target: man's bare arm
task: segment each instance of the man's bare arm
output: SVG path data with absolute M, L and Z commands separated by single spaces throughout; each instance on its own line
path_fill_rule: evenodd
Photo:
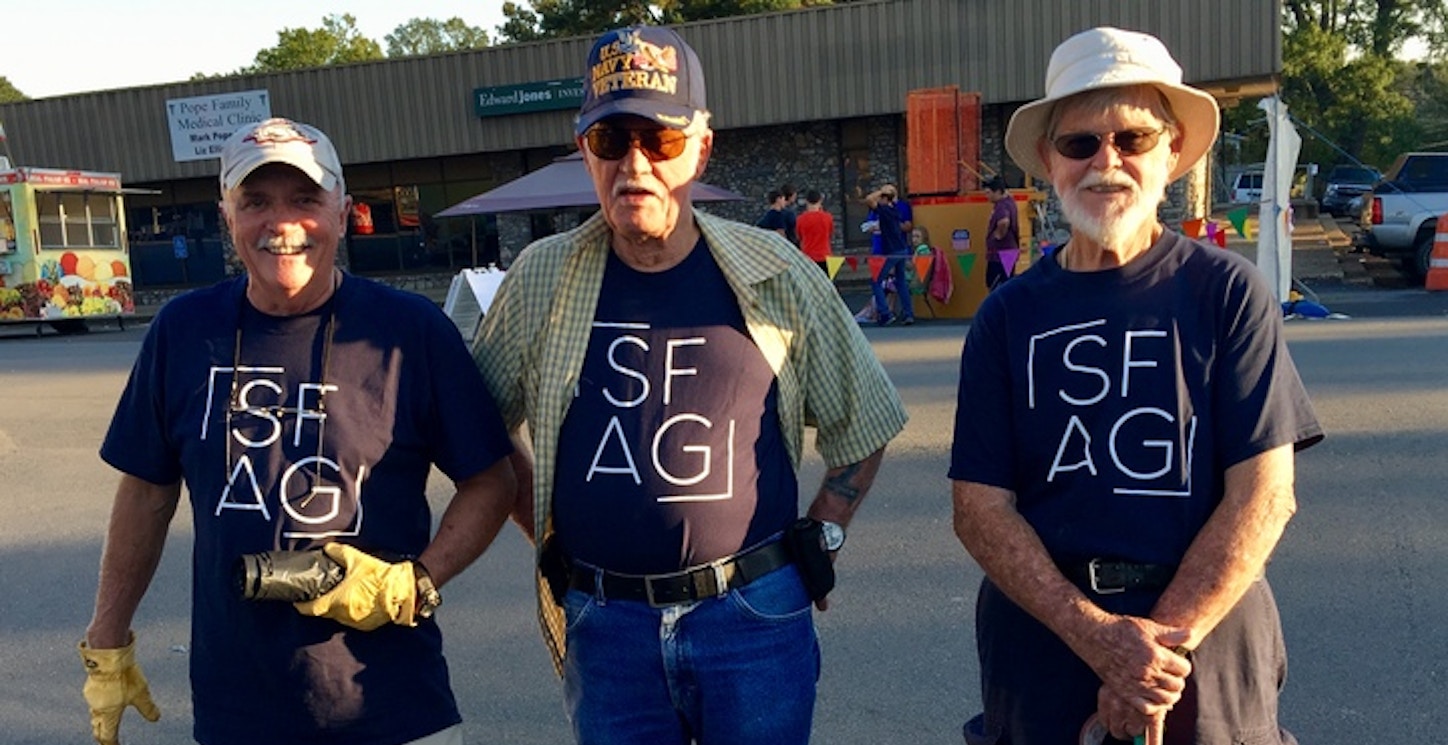
M 130 627 L 134 614 L 150 584 L 161 558 L 169 525 L 179 502 L 181 483 L 155 484 L 125 473 L 121 478 L 113 504 L 101 564 L 94 614 L 86 633 L 86 645 L 93 649 L 114 649 L 130 643 Z
M 1178 642 L 1173 630 L 1150 620 L 1112 614 L 1098 607 L 1061 573 L 1038 536 L 1017 510 L 1013 491 L 972 482 L 957 481 L 953 482 L 954 526 L 957 536 L 994 584 L 1012 600 L 1048 628 L 1093 669 L 1109 689 L 1145 714 L 1164 712 L 1180 698 L 1190 666 L 1186 660 L 1168 649 Z
M 1192 630 L 1186 646 L 1194 649 L 1235 606 L 1252 583 L 1259 578 L 1295 510 L 1293 446 L 1289 443 L 1232 466 L 1225 473 L 1225 496 L 1189 548 L 1173 580 L 1155 606 L 1151 617 L 1160 623 Z
M 457 491 L 443 514 L 437 533 L 418 559 L 426 567 L 434 582 L 440 587 L 465 569 L 482 554 L 494 539 L 513 509 L 517 484 L 509 457 L 501 458 L 487 470 L 455 484 Z

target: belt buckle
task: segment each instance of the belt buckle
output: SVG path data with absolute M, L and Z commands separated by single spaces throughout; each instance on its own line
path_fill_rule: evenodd
M 699 600 L 706 594 L 694 578 L 695 574 L 702 574 L 698 569 L 684 574 L 690 581 L 686 584 L 690 591 L 690 597 L 680 600 L 661 602 L 656 598 L 653 580 L 677 575 L 647 576 L 643 578 L 646 599 L 650 607 L 657 609 Z M 724 569 L 724 561 L 715 561 L 706 566 L 712 573 L 715 583 L 714 598 L 723 598 L 728 592 L 728 577 Z
M 1126 589 L 1124 584 L 1119 586 L 1111 587 L 1105 587 L 1101 586 L 1098 576 L 1098 569 L 1101 563 L 1101 558 L 1094 558 L 1088 562 L 1088 573 L 1091 589 L 1098 594 L 1104 595 L 1124 593 Z

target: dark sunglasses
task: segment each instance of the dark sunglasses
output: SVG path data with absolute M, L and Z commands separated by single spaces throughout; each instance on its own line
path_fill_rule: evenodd
M 677 157 L 683 153 L 688 137 L 683 131 L 667 128 L 645 129 L 627 129 L 597 124 L 586 130 L 584 137 L 587 147 L 594 156 L 604 160 L 619 160 L 626 156 L 635 144 L 651 162 L 667 161 Z
M 1065 157 L 1075 160 L 1085 160 L 1095 156 L 1106 141 L 1110 141 L 1120 154 L 1126 156 L 1138 155 L 1149 151 L 1156 147 L 1165 129 L 1130 129 L 1101 134 L 1085 132 L 1071 133 L 1058 136 L 1052 142 L 1056 151 Z

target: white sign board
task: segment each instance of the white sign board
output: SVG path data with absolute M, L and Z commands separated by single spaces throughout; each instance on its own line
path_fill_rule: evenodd
M 505 275 L 504 271 L 492 267 L 484 269 L 463 269 L 453 279 L 443 307 L 444 312 L 454 321 L 465 340 L 471 342 L 483 317 L 488 311 Z
M 267 90 L 251 90 L 179 99 L 168 99 L 166 105 L 174 159 L 179 162 L 218 158 L 227 138 L 242 125 L 271 119 L 270 98 Z

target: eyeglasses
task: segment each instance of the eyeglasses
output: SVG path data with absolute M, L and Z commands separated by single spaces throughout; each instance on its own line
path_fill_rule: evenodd
M 588 129 L 584 135 L 586 144 L 594 156 L 604 160 L 619 160 L 626 156 L 635 144 L 651 162 L 667 161 L 677 157 L 683 153 L 688 137 L 683 131 L 667 128 L 639 129 L 626 129 L 597 124 Z
M 1077 160 L 1085 160 L 1095 156 L 1108 139 L 1121 155 L 1126 156 L 1140 155 L 1155 148 L 1166 128 L 1154 129 L 1129 129 L 1101 134 L 1088 132 L 1070 133 L 1058 136 L 1052 142 L 1056 151 L 1066 158 Z

